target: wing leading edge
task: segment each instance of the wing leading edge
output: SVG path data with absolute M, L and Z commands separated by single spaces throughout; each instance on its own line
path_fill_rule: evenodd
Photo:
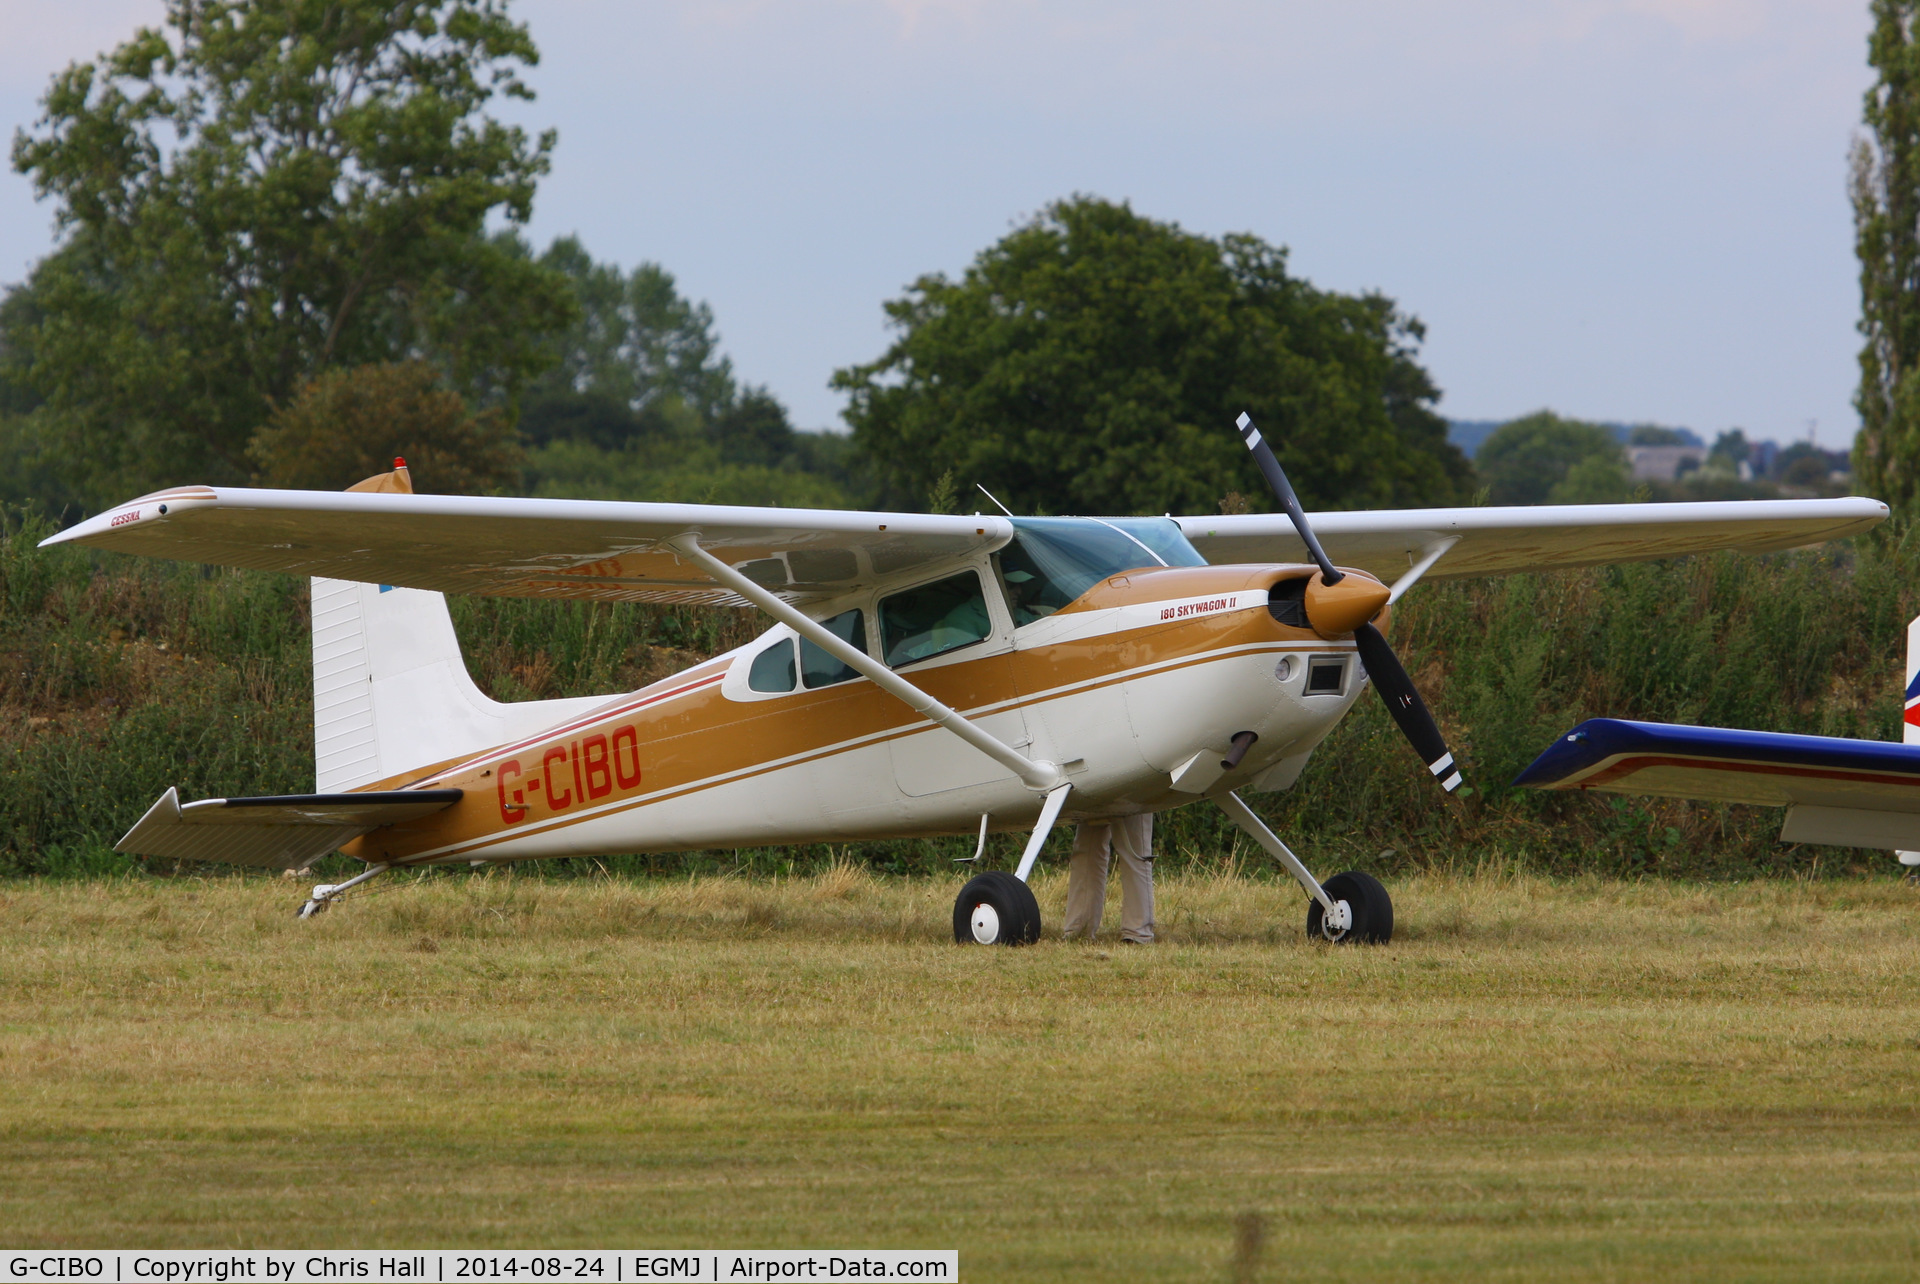
M 1513 783 L 1555 791 L 1576 789 L 1790 808 L 1781 836 L 1784 841 L 1920 851 L 1920 745 L 1593 718 L 1580 724 L 1551 745 Z

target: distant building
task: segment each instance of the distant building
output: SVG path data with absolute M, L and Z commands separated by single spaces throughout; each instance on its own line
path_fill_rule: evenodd
M 1633 481 L 1672 482 L 1678 480 L 1681 475 L 1701 468 L 1708 457 L 1708 449 L 1703 445 L 1627 446 L 1627 452 Z

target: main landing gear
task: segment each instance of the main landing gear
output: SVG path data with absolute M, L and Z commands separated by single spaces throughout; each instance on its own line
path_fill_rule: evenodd
M 1040 937 L 1041 917 L 1037 901 L 1028 885 L 1009 872 L 996 870 L 984 873 L 970 880 L 962 890 L 955 904 L 953 918 L 954 935 L 957 943 L 1020 945 L 1036 942 Z
M 1037 942 L 1041 932 L 1041 916 L 1037 901 L 1026 882 L 1044 842 L 1057 821 L 1071 786 L 1065 783 L 1047 793 L 1038 821 L 1015 872 L 987 871 L 966 883 L 954 905 L 953 924 L 955 943 L 1017 946 Z M 973 859 L 977 860 L 984 848 L 988 817 L 983 816 L 979 846 Z
M 1232 820 L 1276 859 L 1308 892 L 1307 933 L 1310 939 L 1336 944 L 1387 944 L 1393 930 L 1393 907 L 1387 891 L 1372 875 L 1351 870 L 1320 883 L 1274 833 L 1231 791 L 1215 799 Z M 1026 881 L 1040 849 L 1060 814 L 1069 786 L 1062 786 L 1048 794 L 1039 820 L 1015 873 L 989 871 L 969 880 L 956 900 L 952 920 L 956 943 L 1017 946 L 1038 941 L 1041 931 L 1040 909 Z M 972 859 L 977 860 L 984 849 L 986 820 L 983 816 L 980 846 Z
M 1322 887 L 1328 898 L 1333 901 L 1333 912 L 1329 913 L 1318 899 L 1309 899 L 1306 926 L 1308 938 L 1337 944 L 1352 943 L 1386 944 L 1391 938 L 1393 923 L 1392 905 L 1385 888 L 1373 877 L 1361 871 L 1348 871 L 1327 880 Z
M 1292 875 L 1308 893 L 1307 932 L 1310 939 L 1337 944 L 1387 944 L 1391 939 L 1393 924 L 1392 904 L 1384 887 L 1370 875 L 1350 870 L 1320 883 L 1274 833 L 1231 791 L 1214 799 L 1224 812 Z

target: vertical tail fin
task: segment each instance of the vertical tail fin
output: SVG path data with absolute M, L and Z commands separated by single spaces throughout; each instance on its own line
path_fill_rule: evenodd
M 1906 680 L 1904 690 L 1903 741 L 1909 744 L 1920 743 L 1920 617 L 1916 617 L 1909 625 L 1907 633 L 1906 666 Z
M 316 776 L 318 793 L 342 792 L 527 737 L 604 703 L 604 697 L 512 703 L 499 703 L 482 694 L 468 673 L 443 594 L 403 588 L 317 578 L 311 580 Z M 369 479 L 352 489 L 412 493 L 403 462 L 396 459 L 396 472 Z

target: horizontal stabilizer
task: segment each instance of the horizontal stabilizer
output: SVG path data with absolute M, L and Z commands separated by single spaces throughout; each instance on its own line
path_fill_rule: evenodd
M 301 869 L 353 839 L 378 828 L 430 815 L 458 803 L 464 791 L 451 789 L 275 796 L 204 800 L 182 805 L 171 787 L 117 844 L 114 850 L 149 857 L 206 861 L 284 869 Z
M 1574 789 L 1811 809 L 1800 819 L 1806 825 L 1823 810 L 1920 814 L 1920 745 L 1592 718 L 1561 737 L 1516 778 L 1515 784 L 1547 789 Z

